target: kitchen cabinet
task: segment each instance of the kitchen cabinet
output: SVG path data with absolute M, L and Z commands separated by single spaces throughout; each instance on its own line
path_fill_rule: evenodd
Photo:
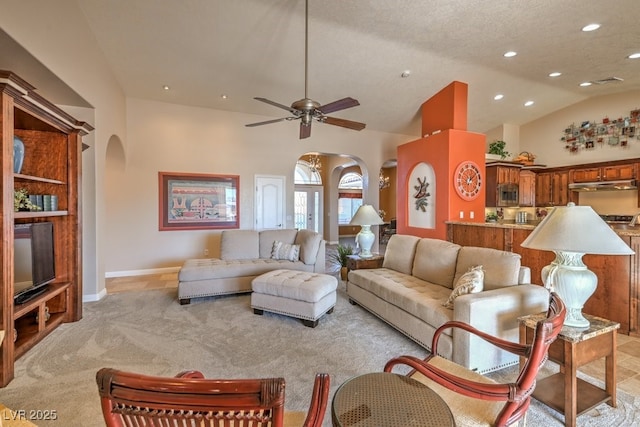
M 535 202 L 537 206 L 562 206 L 567 204 L 572 198 L 569 189 L 569 181 L 570 171 L 567 170 L 552 172 L 541 172 L 536 175 L 535 192 Z
M 485 173 L 486 177 L 486 206 L 493 207 L 517 206 L 518 202 L 517 197 L 517 191 L 520 179 L 520 173 L 521 165 L 510 165 L 507 163 L 502 163 L 494 165 L 492 164 L 487 165 Z M 500 191 L 503 191 L 503 195 L 500 197 Z
M 536 180 L 536 176 L 534 172 L 529 170 L 521 170 L 519 176 L 519 206 L 535 206 L 536 199 L 535 198 Z
M 576 183 L 604 181 L 610 181 L 632 179 L 636 178 L 636 172 L 637 166 L 634 162 L 630 164 L 614 165 L 609 166 L 597 167 L 581 168 L 572 170 L 572 182 Z

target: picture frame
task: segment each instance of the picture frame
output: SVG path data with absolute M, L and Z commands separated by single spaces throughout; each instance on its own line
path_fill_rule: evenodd
M 180 230 L 231 229 L 239 229 L 239 175 L 200 174 L 168 172 L 158 172 L 159 188 L 159 231 Z

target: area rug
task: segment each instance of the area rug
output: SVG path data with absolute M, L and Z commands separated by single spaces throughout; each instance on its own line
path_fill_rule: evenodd
M 335 311 L 321 319 L 317 328 L 307 328 L 298 320 L 274 314 L 254 315 L 250 307 L 250 295 L 241 295 L 193 300 L 191 305 L 179 306 L 176 289 L 133 292 L 110 295 L 97 302 L 85 304 L 83 320 L 61 326 L 16 362 L 15 379 L 5 388 L 0 390 L 0 402 L 13 409 L 55 411 L 58 420 L 34 420 L 38 426 L 83 427 L 103 426 L 95 376 L 100 367 L 110 367 L 154 375 L 172 376 L 185 369 L 198 369 L 207 377 L 230 378 L 283 376 L 287 382 L 286 409 L 293 411 L 305 411 L 309 403 L 315 372 L 328 372 L 331 376 L 331 397 L 339 385 L 355 375 L 382 370 L 386 361 L 401 354 L 424 355 L 426 351 L 362 308 L 348 304 L 342 283 Z M 619 401 L 617 410 L 603 404 L 578 418 L 578 426 L 636 426 L 640 415 L 638 398 L 618 391 Z M 562 415 L 534 401 L 528 415 L 527 426 L 564 426 Z M 496 379 L 515 374 L 515 367 L 492 374 Z M 329 409 L 324 424 L 331 426 Z

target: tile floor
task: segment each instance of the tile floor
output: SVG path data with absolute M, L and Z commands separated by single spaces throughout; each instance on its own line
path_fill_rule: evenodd
M 631 337 L 623 334 L 618 334 L 617 345 L 617 375 L 618 389 L 626 392 L 635 396 L 640 396 L 640 338 Z M 107 279 L 106 284 L 107 293 L 110 294 L 138 290 L 143 290 L 173 288 L 177 287 L 177 273 L 168 273 L 155 275 L 112 278 Z M 604 359 L 600 359 L 580 368 L 582 372 L 604 381 Z

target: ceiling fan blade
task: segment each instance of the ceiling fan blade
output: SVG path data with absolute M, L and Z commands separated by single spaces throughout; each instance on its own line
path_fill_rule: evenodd
M 354 107 L 360 105 L 358 101 L 350 97 L 347 97 L 316 108 L 324 114 L 328 114 L 337 111 L 345 109 Z
M 293 113 L 297 110 L 295 110 L 290 107 L 270 100 L 265 98 L 258 97 L 254 97 L 254 99 L 267 103 L 274 106 L 288 111 L 292 113 Z
M 329 124 L 343 127 L 359 131 L 365 128 L 366 124 L 358 122 L 337 118 L 331 117 L 324 117 L 319 121 Z
M 286 118 L 282 118 L 276 119 L 260 122 L 248 124 L 244 125 L 247 127 L 254 127 L 268 124 L 275 123 L 285 120 L 289 120 L 293 119 L 288 117 Z
M 305 124 L 302 121 L 300 124 L 300 139 L 304 139 L 310 137 L 311 131 L 311 123 Z

